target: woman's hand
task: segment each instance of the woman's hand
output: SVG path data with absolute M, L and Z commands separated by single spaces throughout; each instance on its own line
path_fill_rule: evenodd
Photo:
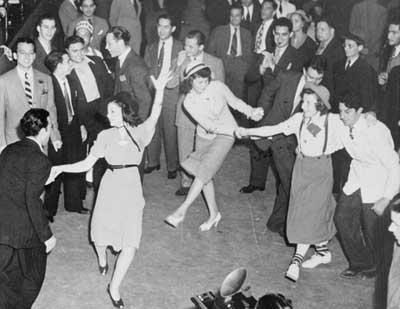
M 262 119 L 264 115 L 264 111 L 263 108 L 259 107 L 257 108 L 253 108 L 252 113 L 250 116 L 250 120 L 251 119 L 255 121 L 258 121 Z
M 240 139 L 248 136 L 249 135 L 247 129 L 242 127 L 239 127 L 235 129 L 234 133 L 236 137 Z
M 173 76 L 173 72 L 171 71 L 167 71 L 169 72 L 162 72 L 156 80 L 153 74 L 150 78 L 157 92 L 158 91 L 162 91 L 170 80 L 171 80 Z

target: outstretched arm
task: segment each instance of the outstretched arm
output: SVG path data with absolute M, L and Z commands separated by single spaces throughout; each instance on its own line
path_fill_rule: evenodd
M 249 137 L 247 136 L 254 137 L 267 137 L 279 134 L 284 132 L 283 127 L 279 125 L 274 125 L 276 126 L 266 126 L 255 128 L 247 128 L 239 127 L 235 130 L 235 134 L 238 138 Z
M 94 165 L 98 159 L 98 158 L 91 154 L 89 154 L 84 160 L 71 164 L 61 165 L 52 167 L 52 172 L 50 172 L 55 174 L 54 178 L 55 177 L 62 172 L 69 173 L 80 173 L 85 172 L 91 169 Z

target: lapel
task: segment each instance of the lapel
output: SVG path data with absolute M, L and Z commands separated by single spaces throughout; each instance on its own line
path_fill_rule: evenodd
M 12 71 L 13 74 L 10 75 L 10 85 L 14 85 L 13 86 L 15 90 L 15 97 L 12 101 L 22 104 L 28 109 L 30 109 L 31 108 L 26 97 L 25 93 L 24 88 L 18 74 L 17 68 L 15 67 Z
M 156 42 L 155 42 L 151 45 L 150 46 L 149 52 L 150 56 L 150 63 L 157 64 L 158 60 L 158 49 L 159 41 L 158 41 Z
M 225 35 L 221 36 L 221 45 L 223 48 L 223 53 L 226 54 L 227 50 L 228 50 L 230 41 L 231 33 L 230 25 L 228 24 L 229 25 L 225 25 L 225 29 L 224 29 L 223 33 L 225 33 Z
M 285 71 L 290 70 L 292 65 L 292 58 L 293 60 L 292 53 L 293 51 L 291 46 L 289 45 L 284 52 L 280 58 L 274 70 L 276 73 L 277 69 Z
M 171 56 L 171 60 L 172 60 L 178 57 L 178 54 L 181 50 L 180 46 L 178 45 L 180 45 L 177 40 L 173 39 L 173 42 Z
M 284 106 L 288 108 L 285 110 L 285 114 L 289 118 L 292 113 L 294 100 L 295 100 L 296 93 L 302 74 L 296 74 L 290 81 L 289 83 L 286 83 L 286 92 L 288 96 L 286 97 L 288 101 L 289 104 L 284 104 Z M 301 109 L 301 104 L 298 104 L 293 113 L 295 113 Z
M 45 84 L 45 81 L 38 76 L 39 75 L 37 71 L 35 70 L 33 70 L 33 96 L 33 105 L 36 107 L 42 107 L 41 100 L 42 93 L 44 95 L 48 90 Z

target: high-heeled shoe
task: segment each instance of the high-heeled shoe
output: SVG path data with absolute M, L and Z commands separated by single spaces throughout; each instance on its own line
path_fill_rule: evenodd
M 220 212 L 218 212 L 218 213 L 213 220 L 209 220 L 200 225 L 199 229 L 203 232 L 204 231 L 209 231 L 213 226 L 217 227 L 218 224 L 222 217 Z
M 110 284 L 108 284 L 107 289 L 107 293 L 108 293 L 112 303 L 114 307 L 119 308 L 124 308 L 124 303 L 121 298 L 118 300 L 114 300 L 111 294 L 110 289 Z
M 101 275 L 104 276 L 106 275 L 109 269 L 109 267 L 107 263 L 104 267 L 99 265 L 98 268 Z
M 184 215 L 182 215 L 178 217 L 174 215 L 170 215 L 164 219 L 164 222 L 170 226 L 174 228 L 178 228 L 177 227 L 184 219 Z

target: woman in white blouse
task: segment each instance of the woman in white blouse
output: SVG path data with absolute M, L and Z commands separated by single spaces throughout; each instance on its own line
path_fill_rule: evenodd
M 330 106 L 329 101 L 329 92 L 325 87 L 307 83 L 302 94 L 302 113 L 297 113 L 287 120 L 275 126 L 266 126 L 252 129 L 238 128 L 236 132 L 237 137 L 250 136 L 266 137 L 282 133 L 286 135 L 296 134 L 298 142 L 298 152 L 292 176 L 290 199 L 287 220 L 287 236 L 289 243 L 296 244 L 296 250 L 285 276 L 296 282 L 299 276 L 300 265 L 304 268 L 313 268 L 321 264 L 327 264 L 331 262 L 331 255 L 327 246 L 328 241 L 335 235 L 336 231 L 333 219 L 336 204 L 332 196 L 333 179 L 331 159 L 330 154 L 343 147 L 339 139 L 336 135 L 337 129 L 343 125 L 338 115 L 329 113 Z M 302 263 L 305 255 L 311 245 L 315 245 L 315 254 L 308 260 Z
M 230 107 L 244 114 L 248 117 L 256 121 L 260 120 L 264 114 L 262 108 L 253 108 L 235 96 L 226 85 L 218 81 L 211 81 L 211 69 L 202 63 L 195 62 L 188 66 L 185 71 L 182 90 L 186 95 L 183 105 L 186 110 L 197 123 L 195 151 L 181 164 L 186 171 L 195 177 L 185 200 L 177 210 L 165 219 L 166 223 L 175 228 L 182 222 L 188 209 L 199 194 L 203 191 L 209 211 L 209 219 L 199 226 L 201 231 L 206 231 L 217 225 L 221 218 L 216 202 L 213 180 L 214 175 L 218 171 L 234 142 L 234 133 L 237 125 L 228 107 Z

